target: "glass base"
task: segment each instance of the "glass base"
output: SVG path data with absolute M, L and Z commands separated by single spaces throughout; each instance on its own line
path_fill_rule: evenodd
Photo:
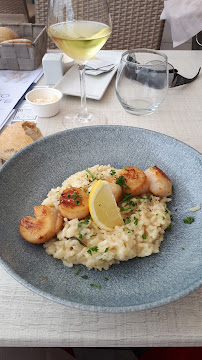
M 91 111 L 85 116 L 81 116 L 81 114 L 79 114 L 75 115 L 75 113 L 71 113 L 65 116 L 63 120 L 63 125 L 65 128 L 66 129 L 70 129 L 75 127 L 90 126 L 93 124 L 94 125 L 106 125 L 107 123 L 107 119 L 104 114 L 97 112 Z
M 129 113 L 133 115 L 139 116 L 144 115 L 149 115 L 153 113 L 155 109 L 151 108 L 153 109 L 130 109 L 130 107 L 124 107 L 125 110 Z
M 122 98 L 118 96 L 118 99 L 125 110 L 129 113 L 133 115 L 139 116 L 143 115 L 147 115 L 151 114 L 160 106 L 161 102 L 155 103 L 146 99 L 128 99 L 127 104 Z
M 84 123 L 88 123 L 94 121 L 94 115 L 91 113 L 88 113 L 84 114 L 78 114 L 78 115 L 74 117 L 74 122 L 79 121 L 77 122 Z

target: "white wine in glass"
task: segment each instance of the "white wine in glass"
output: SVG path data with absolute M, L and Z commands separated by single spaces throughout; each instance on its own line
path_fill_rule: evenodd
M 87 123 L 93 120 L 92 114 L 88 112 L 86 105 L 85 76 L 85 64 L 90 59 L 103 47 L 111 33 L 111 20 L 107 0 L 49 0 L 48 15 L 48 25 L 47 30 L 48 34 L 55 43 L 57 47 L 74 60 L 78 65 L 80 77 L 81 99 L 81 108 L 79 114 L 73 119 L 83 123 Z

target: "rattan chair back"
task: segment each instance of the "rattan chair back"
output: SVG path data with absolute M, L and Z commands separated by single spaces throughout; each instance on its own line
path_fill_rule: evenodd
M 30 20 L 26 2 L 26 0 L 0 0 L 0 14 L 9 14 L 7 15 L 13 14 L 17 15 L 18 14 L 23 14 L 26 22 L 30 22 Z
M 160 47 L 164 26 L 164 22 L 159 19 L 165 3 L 161 0 L 108 0 L 112 22 L 112 33 L 104 47 L 104 49 L 122 49 L 120 50 L 137 48 L 139 47 L 143 48 L 159 49 Z M 35 0 L 35 23 L 46 24 L 47 14 L 48 0 Z M 83 0 L 77 0 L 77 7 L 74 11 L 76 16 L 77 14 L 98 16 L 98 10 L 93 7 L 85 8 Z M 48 45 L 49 48 L 54 48 L 55 46 L 51 40 L 49 40 Z

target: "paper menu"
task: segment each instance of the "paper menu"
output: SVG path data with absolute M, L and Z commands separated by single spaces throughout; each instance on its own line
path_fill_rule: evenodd
M 8 126 L 14 123 L 22 121 L 29 121 L 34 122 L 36 123 L 38 118 L 33 112 L 31 108 L 29 103 L 25 100 L 23 100 L 20 105 L 11 115 L 6 124 L 6 126 Z
M 41 66 L 37 69 L 32 71 L 24 71 L 2 70 L 0 72 L 0 130 L 4 126 L 14 111 L 15 106 L 22 97 L 27 90 L 33 83 L 37 82 L 43 74 L 43 70 Z

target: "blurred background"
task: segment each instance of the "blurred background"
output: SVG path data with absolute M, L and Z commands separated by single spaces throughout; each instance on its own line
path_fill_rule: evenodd
M 15 22 L 19 23 L 21 22 L 40 23 L 44 22 L 45 17 L 44 13 L 47 9 L 47 0 L 10 0 L 12 1 L 4 0 L 0 0 L 0 22 L 7 23 L 11 23 Z M 160 43 L 160 50 L 168 50 L 173 49 L 173 45 L 172 40 L 170 26 L 166 20 L 165 22 L 162 35 Z M 195 38 L 193 38 L 179 46 L 174 49 L 185 50 L 198 49 L 201 47 L 196 43 Z M 115 1 L 110 1 L 111 5 L 114 2 L 116 7 L 118 8 L 120 0 L 113 2 Z M 140 5 L 145 8 L 145 3 L 147 6 L 147 1 L 143 0 Z M 151 2 L 153 3 L 157 2 L 159 7 L 159 0 L 155 1 L 155 0 Z M 127 0 L 125 0 L 121 3 L 127 3 Z

